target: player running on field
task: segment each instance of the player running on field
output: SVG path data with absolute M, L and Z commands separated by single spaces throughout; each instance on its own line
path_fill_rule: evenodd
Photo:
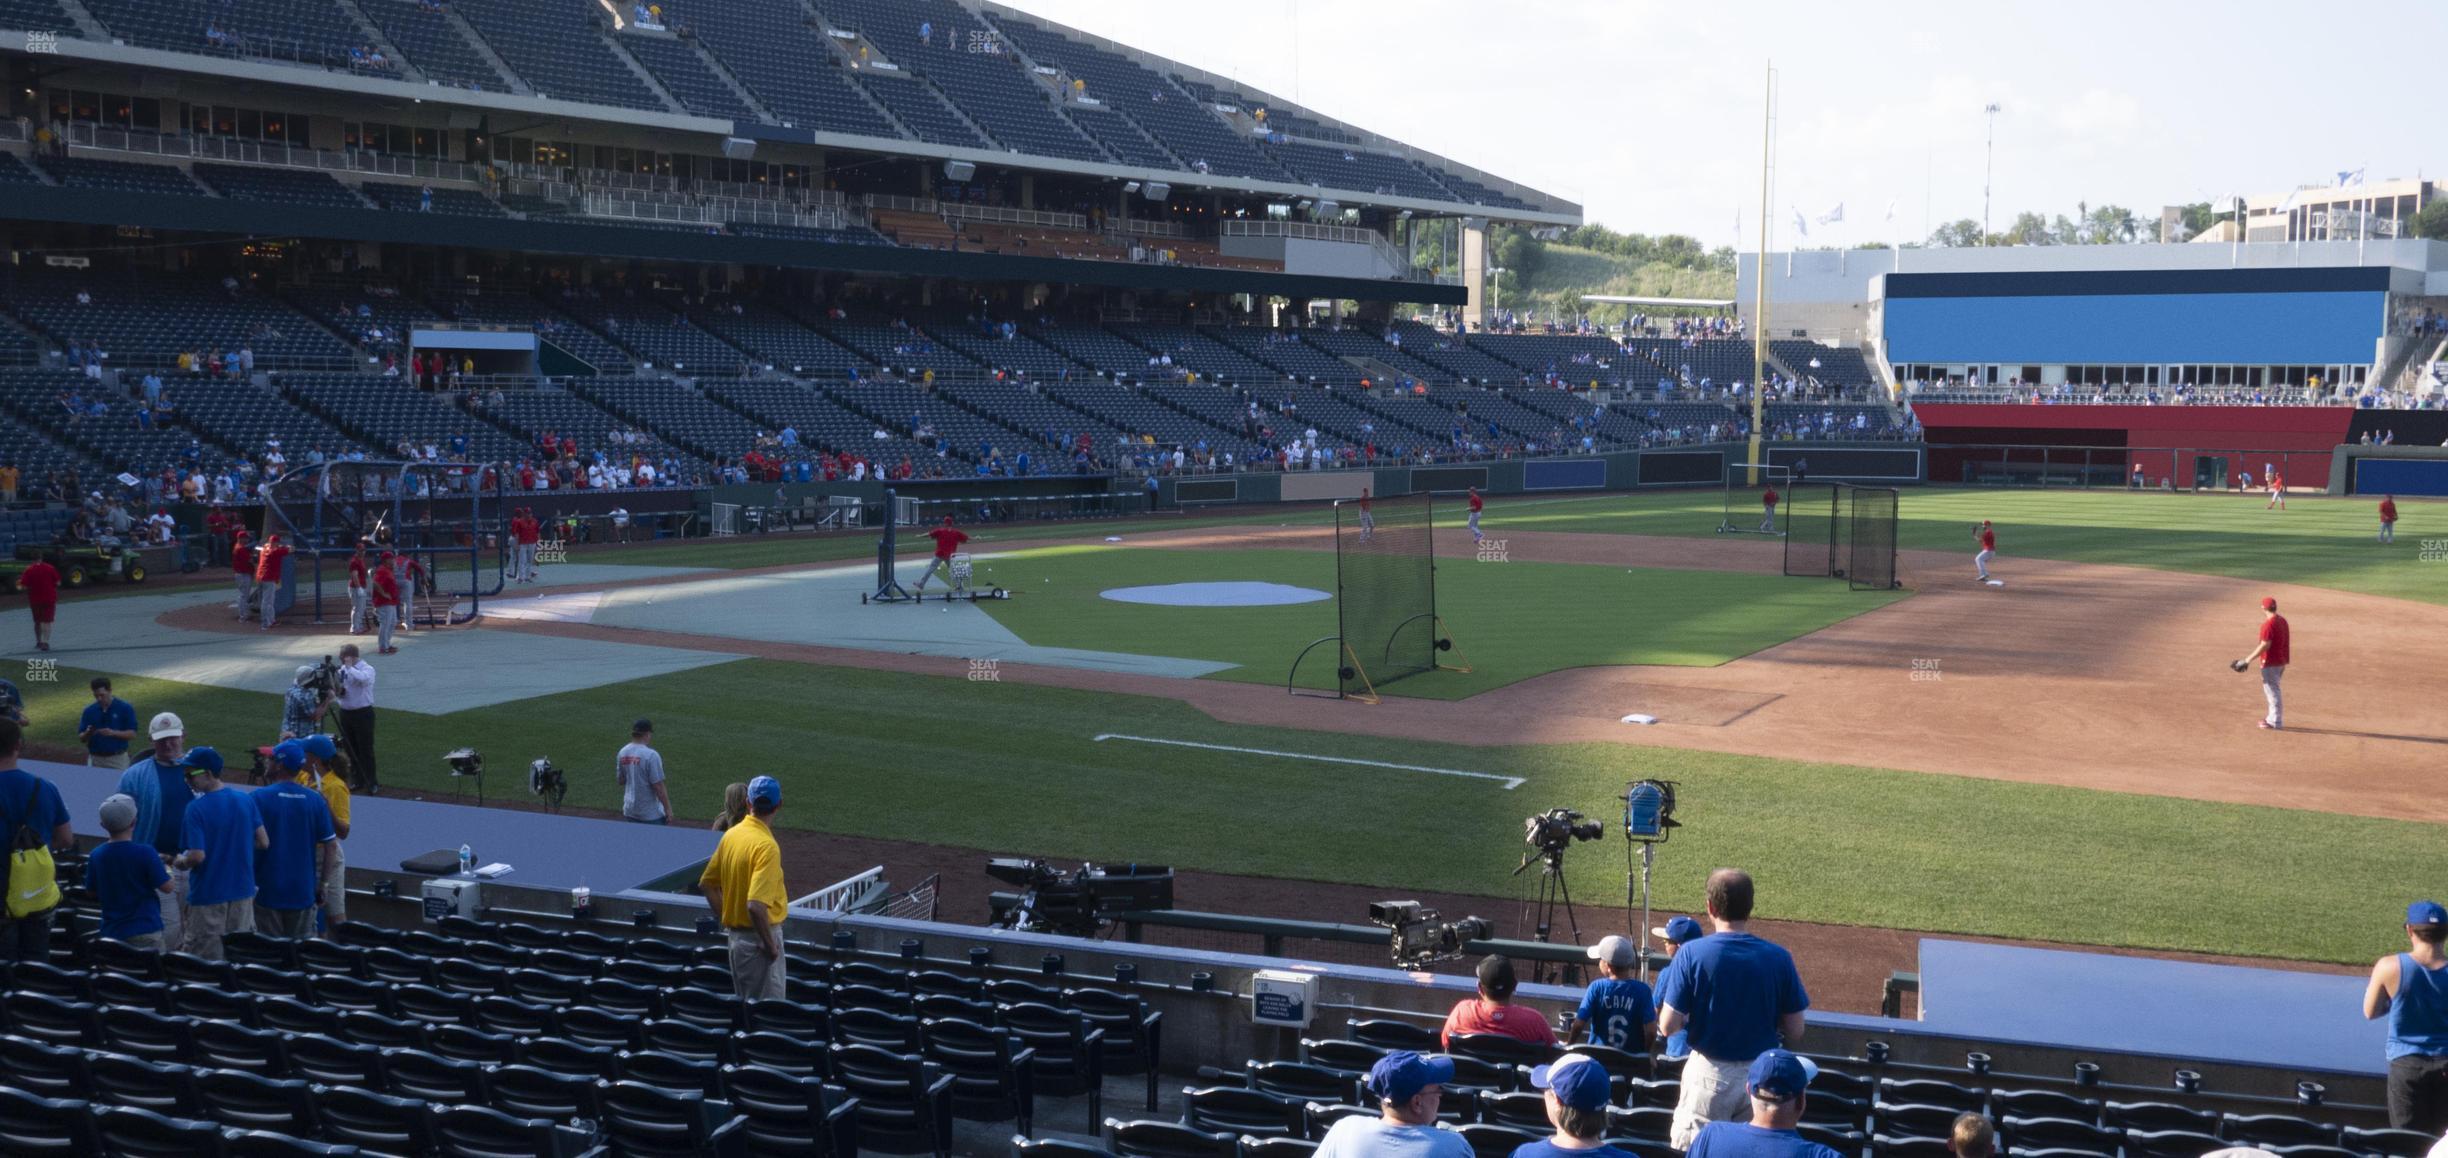
M 922 593 L 938 569 L 942 571 L 949 586 L 952 582 L 952 557 L 961 545 L 969 541 L 970 536 L 953 526 L 953 518 L 945 515 L 941 525 L 925 533 L 936 543 L 932 560 L 916 585 L 915 591 Z
M 2397 508 L 2392 495 L 2385 495 L 2379 506 L 2380 529 L 2378 541 L 2384 543 L 2394 543 L 2394 528 L 2398 515 Z
M 1990 521 L 1984 519 L 1976 530 L 1975 538 L 1979 548 L 1975 557 L 1976 568 L 1978 572 L 1977 578 L 1982 581 L 1987 581 L 1990 577 L 1986 565 L 1995 555 L 1995 538 L 1993 526 Z
M 2265 510 L 2274 508 L 2280 510 L 2285 510 L 2284 481 L 2282 475 L 2272 472 L 2267 475 L 2269 501 L 2265 506 Z
M 1776 509 L 1781 497 L 1773 486 L 1769 485 L 1763 492 L 1762 499 L 1764 513 L 1760 531 L 1764 533 L 1774 533 Z
M 1484 539 L 1480 528 L 1480 517 L 1485 502 L 1475 486 L 1468 488 L 1468 515 L 1467 524 L 1475 542 Z
M 1360 536 L 1358 541 L 1364 543 L 1372 537 L 1374 528 L 1370 488 L 1364 487 L 1358 499 Z

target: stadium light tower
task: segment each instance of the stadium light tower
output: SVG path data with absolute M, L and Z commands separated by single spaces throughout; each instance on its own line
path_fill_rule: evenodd
M 1983 245 L 1989 244 L 1991 233 L 1991 192 L 1994 170 L 1994 124 L 1996 115 L 2002 111 L 2002 104 L 1991 102 L 1984 107 L 1987 123 L 1985 154 L 1984 193 L 1984 205 L 1982 223 Z
M 1501 312 L 1501 285 L 1502 277 L 1509 271 L 1502 267 L 1490 267 L 1487 272 L 1493 287 L 1491 309 Z

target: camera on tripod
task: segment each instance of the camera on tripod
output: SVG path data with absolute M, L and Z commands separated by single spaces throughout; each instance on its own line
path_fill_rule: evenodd
M 1602 838 L 1605 829 L 1601 822 L 1585 820 L 1584 813 L 1564 808 L 1555 808 L 1525 819 L 1525 842 L 1543 855 L 1560 854 L 1571 843 L 1577 841 L 1595 841 Z
M 325 655 L 310 674 L 301 682 L 302 686 L 308 687 L 318 699 L 336 698 L 341 690 L 341 671 L 333 656 Z
M 1369 921 L 1388 929 L 1394 967 L 1413 971 L 1462 956 L 1467 943 L 1492 936 L 1493 923 L 1473 915 L 1449 922 L 1442 921 L 1440 912 L 1415 901 L 1385 901 L 1369 905 Z

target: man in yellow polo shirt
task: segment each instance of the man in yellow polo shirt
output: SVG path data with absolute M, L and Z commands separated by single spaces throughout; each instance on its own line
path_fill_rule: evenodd
M 750 814 L 725 831 L 699 882 L 701 892 L 726 931 L 735 990 L 742 1000 L 782 999 L 786 992 L 786 967 L 780 927 L 788 906 L 777 844 L 769 820 L 781 805 L 781 790 L 775 778 L 759 775 L 748 784 Z
M 337 758 L 337 744 L 329 734 L 315 733 L 302 739 L 306 762 L 296 778 L 296 783 L 316 790 L 322 795 L 331 812 L 336 839 L 332 842 L 333 855 L 331 871 L 323 877 L 319 899 L 323 912 L 323 935 L 329 937 L 337 925 L 346 921 L 345 894 L 345 843 L 351 830 L 351 794 L 344 778 L 331 770 L 331 765 Z

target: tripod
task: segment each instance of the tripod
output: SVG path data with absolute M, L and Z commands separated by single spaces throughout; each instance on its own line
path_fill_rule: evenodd
M 1536 862 L 1541 869 L 1533 894 L 1524 897 L 1522 923 L 1531 926 L 1535 941 L 1551 943 L 1556 911 L 1560 907 L 1574 944 L 1580 944 L 1581 937 L 1564 870 L 1564 846 L 1542 848 L 1526 856 L 1512 874 L 1518 876 Z M 1533 970 L 1533 982 L 1573 984 L 1578 982 L 1579 966 L 1541 961 Z

